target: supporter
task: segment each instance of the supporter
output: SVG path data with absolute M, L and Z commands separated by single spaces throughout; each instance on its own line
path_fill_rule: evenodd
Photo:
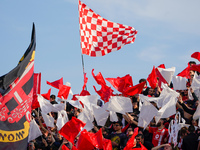
M 141 94 L 145 95 L 146 97 L 148 95 L 149 87 L 147 87 L 147 80 L 143 78 L 139 80 L 139 83 L 146 82 L 146 84 L 145 84 Z
M 55 99 L 56 99 L 56 97 L 53 93 L 50 97 L 50 103 L 53 104 L 58 104 Z
M 187 135 L 187 127 L 183 127 L 179 130 L 178 135 L 178 146 L 179 150 L 183 150 L 182 149 L 183 138 Z
M 192 125 L 191 124 L 188 128 L 188 133 L 189 131 L 188 135 L 186 135 L 183 139 L 182 149 L 185 150 L 197 150 L 198 144 L 198 140 L 197 142 L 198 138 L 198 137 L 195 133 L 195 127 Z
M 121 121 L 118 121 L 113 123 L 114 132 L 113 132 L 106 137 L 111 140 L 112 144 L 113 150 L 121 150 L 125 147 L 126 143 L 126 136 L 123 132 L 122 134 L 121 128 L 122 130 L 122 125 Z
M 140 142 L 145 148 L 147 148 L 149 150 L 151 150 L 152 147 L 154 147 L 152 143 L 148 141 L 144 140 L 144 135 L 142 134 L 138 134 L 138 136 L 137 134 L 135 138 L 136 140 L 136 146 L 137 148 L 141 148 Z

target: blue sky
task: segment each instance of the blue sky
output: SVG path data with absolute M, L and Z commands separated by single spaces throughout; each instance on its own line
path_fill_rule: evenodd
M 166 1 L 154 0 L 149 1 L 145 0 L 83 0 L 83 2 L 91 8 L 94 12 L 111 21 L 127 25 L 134 27 L 138 32 L 134 43 L 126 45 L 120 50 L 106 55 L 102 57 L 91 57 L 84 55 L 85 73 L 86 71 L 88 79 L 87 88 L 91 94 L 96 94 L 93 88 L 93 84 L 100 90 L 100 85 L 97 85 L 91 74 L 93 67 L 95 75 L 100 71 L 104 77 L 121 77 L 130 74 L 133 79 L 133 85 L 138 84 L 139 78 L 147 78 L 153 67 L 164 63 L 167 68 L 176 67 L 175 75 L 183 70 L 187 65 L 188 61 L 193 60 L 198 61 L 190 57 L 193 52 L 200 51 L 200 31 L 199 27 L 200 21 L 199 15 L 200 11 L 199 7 L 200 1 L 196 0 L 189 1 L 185 0 L 170 0 Z M 14 68 L 30 43 L 32 24 L 34 21 L 36 28 L 36 45 L 35 68 L 35 72 L 42 72 L 42 78 L 41 93 L 46 93 L 50 87 L 45 81 L 54 81 L 63 77 L 65 82 L 70 82 L 74 94 L 81 92 L 83 84 L 83 74 L 81 56 L 80 40 L 79 29 L 78 0 L 61 0 L 57 1 L 53 0 L 31 1 L 24 0 L 16 1 L 12 1 L 0 0 L 0 47 L 1 57 L 0 62 L 1 66 L 0 75 L 3 75 Z M 58 90 L 52 87 L 52 94 L 57 94 Z M 107 82 L 110 87 L 111 85 Z

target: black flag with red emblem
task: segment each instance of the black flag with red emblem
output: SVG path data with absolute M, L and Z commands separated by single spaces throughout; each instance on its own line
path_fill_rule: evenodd
M 29 124 L 31 120 L 31 107 L 33 96 L 33 80 L 34 66 L 35 48 L 36 46 L 35 27 L 33 23 L 31 42 L 29 46 L 20 60 L 17 66 L 8 73 L 0 77 L 0 149 L 5 150 L 23 150 L 27 149 L 27 145 L 29 130 Z

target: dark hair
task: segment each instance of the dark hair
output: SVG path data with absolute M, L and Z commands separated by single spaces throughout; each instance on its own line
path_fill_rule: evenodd
M 189 61 L 190 66 L 192 64 L 196 64 L 196 62 L 194 61 Z
M 195 127 L 192 125 L 191 124 L 188 128 L 188 130 L 191 134 L 192 133 L 195 131 Z
M 117 122 L 113 122 L 113 124 L 117 123 L 121 126 L 123 126 L 122 122 L 120 121 L 115 121 Z
M 56 96 L 53 94 L 49 97 L 55 100 Z
M 139 80 L 139 83 L 141 83 L 147 80 L 143 78 Z
M 142 137 L 140 138 L 144 139 L 144 135 L 142 134 L 137 134 L 136 137 Z

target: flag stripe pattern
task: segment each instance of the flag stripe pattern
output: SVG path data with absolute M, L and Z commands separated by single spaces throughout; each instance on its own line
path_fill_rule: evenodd
M 90 8 L 80 1 L 79 2 L 79 12 L 80 32 L 81 42 L 82 54 L 84 54 L 88 55 L 92 57 L 103 56 L 109 53 L 114 51 L 118 51 L 120 49 L 126 44 L 132 43 L 136 40 L 135 39 L 137 32 L 134 28 L 129 26 L 116 23 L 109 21 L 103 18 L 99 15 L 94 12 Z

